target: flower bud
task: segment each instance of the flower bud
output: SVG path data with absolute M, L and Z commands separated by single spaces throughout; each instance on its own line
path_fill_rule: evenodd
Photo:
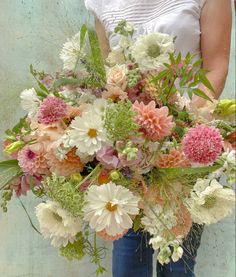
M 25 146 L 25 142 L 23 141 L 16 141 L 12 143 L 7 146 L 4 150 L 7 154 L 11 154 L 19 150 L 24 146 Z

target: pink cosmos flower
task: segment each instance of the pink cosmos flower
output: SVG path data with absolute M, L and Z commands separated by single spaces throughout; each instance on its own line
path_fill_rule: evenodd
M 47 125 L 50 124 L 57 122 L 61 119 L 66 116 L 67 112 L 67 106 L 65 102 L 59 98 L 57 97 L 51 96 L 47 96 L 49 97 L 45 98 L 41 105 L 40 105 L 38 117 L 39 122 Z
M 111 147 L 107 146 L 103 146 L 97 153 L 96 157 L 98 161 L 100 161 L 105 168 L 109 170 L 117 168 L 119 163 L 119 160 L 114 149 Z
M 221 154 L 223 145 L 222 138 L 220 132 L 216 128 L 207 126 L 202 124 L 194 128 L 189 129 L 188 133 L 185 136 L 183 140 L 183 150 L 187 158 L 193 163 L 208 164 L 214 163 L 220 154 Z
M 169 116 L 169 111 L 167 107 L 165 106 L 160 108 L 156 108 L 156 106 L 155 101 L 151 101 L 150 103 L 146 105 L 142 102 L 140 104 L 137 100 L 133 105 L 133 107 L 134 111 L 138 113 L 137 114 L 136 120 L 145 136 L 147 138 L 153 141 L 157 141 L 162 139 L 165 137 L 170 135 L 174 124 L 172 121 L 172 116 Z

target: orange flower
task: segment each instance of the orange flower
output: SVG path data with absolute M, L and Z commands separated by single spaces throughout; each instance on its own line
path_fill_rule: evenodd
M 177 223 L 171 230 L 172 233 L 177 236 L 181 235 L 186 236 L 189 232 L 192 225 L 192 221 L 191 216 L 187 208 L 182 204 L 181 205 L 179 211 L 178 209 L 177 219 Z
M 169 154 L 161 154 L 158 158 L 155 165 L 160 168 L 173 168 L 182 167 L 186 167 L 190 166 L 190 164 L 181 149 L 176 149 L 174 148 L 170 150 Z
M 50 152 L 46 154 L 46 159 L 48 160 L 48 164 L 50 168 L 50 171 L 55 173 L 61 176 L 69 176 L 75 173 L 80 172 L 83 170 L 83 164 L 80 159 L 76 154 L 75 151 L 77 150 L 74 148 L 68 152 L 65 159 L 63 160 L 59 160 L 55 155 L 53 151 L 50 151 Z

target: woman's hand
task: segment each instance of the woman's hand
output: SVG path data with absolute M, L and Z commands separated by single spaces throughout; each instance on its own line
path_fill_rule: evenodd
M 209 97 L 217 99 L 219 98 L 223 90 L 228 72 L 229 59 L 230 53 L 231 31 L 232 23 L 232 19 L 231 0 L 207 0 L 203 8 L 200 21 L 201 29 L 201 49 L 203 61 L 203 68 L 209 70 L 207 77 L 211 83 L 215 91 L 214 96 L 202 83 L 199 88 L 205 92 Z M 200 107 L 205 105 L 206 101 L 205 100 L 196 96 L 193 99 L 194 104 Z

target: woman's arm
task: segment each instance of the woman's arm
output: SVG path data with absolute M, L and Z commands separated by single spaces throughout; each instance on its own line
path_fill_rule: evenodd
M 106 34 L 105 29 L 101 22 L 100 21 L 96 16 L 95 19 L 95 27 L 99 42 L 102 53 L 103 58 L 105 58 L 107 57 L 109 52 L 110 52 L 109 43 Z
M 200 89 L 204 91 L 208 95 L 212 98 L 219 98 L 223 90 L 228 72 L 228 68 L 229 62 L 230 51 L 231 33 L 232 21 L 231 0 L 207 0 L 203 8 L 200 21 L 201 29 L 201 50 L 203 61 L 203 67 L 210 71 L 207 73 L 207 77 L 213 85 L 215 92 L 214 96 L 204 85 L 200 85 Z M 205 100 L 198 97 L 194 97 L 193 101 L 199 106 L 205 105 Z

